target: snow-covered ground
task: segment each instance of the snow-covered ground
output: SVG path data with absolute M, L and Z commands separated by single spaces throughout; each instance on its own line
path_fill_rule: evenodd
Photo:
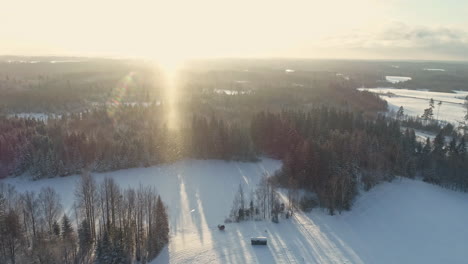
M 428 138 L 429 138 L 431 142 L 432 142 L 437 135 L 433 133 L 425 131 L 417 130 L 415 130 L 416 140 L 420 142 L 425 143 L 427 139 Z
M 239 184 L 243 185 L 247 193 L 256 186 L 263 172 L 273 172 L 282 164 L 277 160 L 266 159 L 258 163 L 187 160 L 168 165 L 125 170 L 93 175 L 100 182 L 106 176 L 114 178 L 122 187 L 144 185 L 154 185 L 169 207 L 171 240 L 169 245 L 153 263 L 384 263 L 465 263 L 468 258 L 468 194 L 451 191 L 419 181 L 399 179 L 391 183 L 384 183 L 358 196 L 352 211 L 331 217 L 318 208 L 307 214 L 297 212 L 292 220 L 281 219 L 279 224 L 268 222 L 247 222 L 227 224 L 224 232 L 218 231 L 216 225 L 222 222 L 228 213 Z M 73 202 L 73 186 L 79 176 L 49 179 L 32 182 L 24 178 L 13 178 L 2 181 L 16 185 L 18 190 L 39 190 L 44 186 L 52 186 L 58 191 L 67 205 Z M 250 246 L 250 237 L 262 235 L 268 238 L 268 246 Z
M 46 121 L 48 120 L 50 116 L 55 117 L 60 117 L 60 115 L 51 114 L 43 113 L 18 113 L 14 114 L 11 114 L 7 116 L 12 117 L 26 118 L 35 119 L 39 120 Z
M 391 83 L 396 83 L 408 81 L 412 79 L 411 77 L 399 76 L 386 76 L 386 81 L 390 82 Z
M 428 137 L 432 143 L 437 135 L 438 134 L 429 131 L 425 131 L 416 129 L 413 129 L 415 133 L 416 139 L 417 141 L 425 144 Z M 450 136 L 444 136 L 445 143 L 448 144 L 451 142 L 453 138 Z M 407 128 L 402 126 L 401 129 L 402 132 L 404 132 Z
M 393 88 L 359 88 L 359 90 L 366 90 L 371 92 L 380 94 L 382 98 L 388 101 L 389 111 L 398 111 L 399 107 L 403 105 L 405 114 L 411 116 L 421 116 L 425 109 L 429 107 L 429 101 L 432 97 L 435 102 L 434 118 L 453 123 L 458 124 L 458 121 L 462 121 L 465 114 L 463 106 L 464 98 L 468 95 L 468 91 L 457 91 L 453 93 L 433 92 L 421 90 L 413 90 Z M 442 100 L 442 104 L 438 110 L 438 103 Z
M 213 91 L 216 93 L 220 94 L 231 95 L 238 95 L 249 94 L 253 91 L 251 90 L 239 90 L 221 89 L 214 89 Z
M 436 71 L 445 72 L 445 69 L 433 68 L 425 68 L 422 70 L 427 71 Z

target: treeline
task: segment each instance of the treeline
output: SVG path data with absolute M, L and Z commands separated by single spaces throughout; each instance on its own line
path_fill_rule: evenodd
M 467 146 L 465 137 L 452 137 L 448 144 L 446 142 L 448 138 L 443 135 L 443 133 L 439 133 L 432 142 L 428 137 L 424 146 L 420 151 L 420 169 L 425 181 L 443 186 L 455 190 L 468 191 L 468 163 Z
M 201 116 L 194 115 L 190 129 L 188 132 L 191 136 L 191 139 L 187 143 L 190 149 L 185 151 L 187 156 L 200 159 L 213 159 L 232 160 L 255 161 L 257 157 L 254 147 L 250 138 L 248 129 L 237 124 L 233 123 L 229 124 L 222 119 L 218 119 L 213 116 L 209 119 Z
M 29 173 L 36 179 L 77 174 L 84 170 L 100 172 L 136 167 L 149 166 L 173 161 L 183 158 L 219 159 L 232 160 L 254 160 L 256 156 L 247 129 L 235 124 L 230 124 L 222 120 L 195 115 L 191 121 L 181 121 L 181 128 L 175 132 L 167 129 L 164 108 L 155 105 L 147 106 L 138 105 L 103 108 L 79 114 L 65 115 L 56 119 L 50 119 L 46 122 L 33 119 L 0 117 L 0 177 Z
M 295 111 L 277 113 L 261 112 L 252 121 L 252 138 L 256 147 L 265 154 L 283 160 L 283 168 L 277 176 L 278 183 L 291 189 L 305 188 L 316 193 L 319 205 L 328 209 L 332 215 L 336 211 L 349 210 L 360 186 L 367 189 L 384 180 L 392 180 L 395 175 L 410 177 L 422 176 L 425 180 L 463 191 L 468 191 L 468 163 L 464 136 L 454 134 L 450 144 L 445 144 L 443 135 L 439 134 L 434 141 L 423 144 L 417 141 L 414 130 L 407 129 L 402 133 L 399 121 L 381 116 L 374 120 L 364 119 L 360 114 L 322 107 L 307 112 Z
M 402 127 L 406 127 L 415 129 L 423 131 L 431 132 L 437 134 L 442 132 L 445 136 L 449 136 L 456 135 L 457 132 L 454 126 L 450 123 L 443 122 L 436 120 L 424 120 L 419 117 L 414 117 L 406 116 L 406 117 L 399 119 Z
M 155 258 L 164 246 L 168 243 L 169 237 L 168 215 L 161 199 L 152 188 L 141 186 L 137 189 L 122 189 L 110 178 L 106 178 L 101 184 L 97 184 L 89 174 L 83 174 L 80 180 L 75 187 L 75 202 L 69 216 L 63 207 L 58 193 L 51 187 L 42 188 L 38 194 L 32 191 L 19 193 L 11 186 L 0 183 L 0 263 L 10 264 L 21 263 L 62 263 L 66 264 L 79 263 L 107 263 L 112 264 L 123 263 L 146 263 Z

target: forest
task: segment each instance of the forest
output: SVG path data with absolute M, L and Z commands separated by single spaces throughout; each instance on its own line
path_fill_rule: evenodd
M 142 89 L 138 74 L 130 74 L 109 93 L 111 97 L 102 104 L 96 104 L 79 112 L 60 112 L 60 114 L 48 116 L 47 120 L 39 120 L 10 114 L 12 107 L 6 104 L 0 112 L 0 178 L 12 175 L 30 174 L 36 179 L 47 177 L 62 176 L 80 173 L 82 169 L 99 172 L 166 163 L 183 158 L 218 158 L 228 160 L 255 160 L 260 153 L 253 145 L 250 136 L 250 124 L 255 113 L 266 110 L 277 112 L 286 109 L 309 109 L 323 105 L 331 105 L 349 111 L 361 112 L 365 116 L 371 118 L 378 112 L 386 110 L 386 103 L 377 96 L 368 92 L 360 92 L 350 88 L 348 84 L 339 81 L 335 75 L 304 72 L 299 72 L 292 74 L 270 70 L 255 72 L 233 72 L 226 70 L 202 72 L 186 72 L 182 75 L 177 106 L 180 127 L 175 131 L 168 127 L 168 118 L 171 108 L 165 101 L 152 101 L 148 98 L 146 103 L 141 100 L 131 104 L 125 102 Z M 27 101 L 21 101 L 21 107 L 28 109 L 33 106 Z M 49 96 L 55 92 L 36 88 Z M 219 90 L 237 91 L 237 94 L 227 94 Z M 242 83 L 235 82 L 239 78 L 246 78 L 246 82 Z M 61 97 L 60 93 L 53 96 L 56 100 Z M 53 102 L 35 100 L 41 102 L 57 105 Z M 99 98 L 108 97 L 101 94 Z
M 95 172 L 102 172 L 128 168 L 148 166 L 175 161 L 183 158 L 253 160 L 257 158 L 249 137 L 248 131 L 235 124 L 227 124 L 222 120 L 194 116 L 186 128 L 177 133 L 168 130 L 153 107 L 126 106 L 120 109 L 110 118 L 107 111 L 99 110 L 57 119 L 50 119 L 46 122 L 22 118 L 2 118 L 0 124 L 1 129 L 0 142 L 0 169 L 2 177 L 27 173 L 36 179 L 77 174 L 84 170 L 89 170 Z
M 178 127 L 169 126 L 171 107 L 164 95 L 165 81 L 161 74 L 133 61 L 115 63 L 108 60 L 92 60 L 62 67 L 43 61 L 40 66 L 27 64 L 0 64 L 0 93 L 0 178 L 26 175 L 35 180 L 81 174 L 81 180 L 74 186 L 75 200 L 73 208 L 63 208 L 59 197 L 51 187 L 37 192 L 20 193 L 0 182 L 0 263 L 130 263 L 134 260 L 144 264 L 155 258 L 168 241 L 169 227 L 165 205 L 153 188 L 122 189 L 110 178 L 98 185 L 93 179 L 92 173 L 171 163 L 183 159 L 218 159 L 228 161 L 257 161 L 265 156 L 283 161 L 282 169 L 270 177 L 264 177 L 253 193 L 245 193 L 240 186 L 227 221 L 267 220 L 278 222 L 280 217 L 290 215 L 289 208 L 323 207 L 332 215 L 351 209 L 355 199 L 361 189 L 368 190 L 383 181 L 391 181 L 397 176 L 422 179 L 427 182 L 460 191 L 468 191 L 468 173 L 467 136 L 450 124 L 441 124 L 429 118 L 384 115 L 388 104 L 373 93 L 355 90 L 358 85 L 374 85 L 381 77 L 382 63 L 288 62 L 297 69 L 287 72 L 271 61 L 252 64 L 245 61 L 225 67 L 215 60 L 181 72 L 177 103 Z M 437 133 L 436 137 L 422 142 L 416 138 L 415 128 Z M 20 116 L 21 111 L 37 111 L 51 114 L 43 119 Z M 280 202 L 278 188 L 286 188 L 290 204 L 285 205 Z M 299 198 L 298 193 L 303 191 L 313 194 L 309 200 Z M 414 70 L 422 65 L 408 63 Z M 94 70 L 87 72 L 91 64 Z M 346 72 L 348 79 L 340 72 Z
M 164 103 L 167 80 L 163 69 L 146 61 L 78 58 L 7 58 L 10 62 L 0 60 L 0 113 L 9 114 L 25 112 L 34 112 L 56 114 L 80 113 L 104 105 L 146 103 Z M 264 63 L 258 62 L 252 63 L 247 60 L 236 63 L 205 61 L 189 63 L 178 72 L 178 84 L 179 108 L 189 110 L 195 108 L 200 111 L 218 111 L 235 110 L 240 115 L 245 115 L 252 111 L 262 110 L 266 108 L 305 107 L 310 103 L 319 104 L 325 102 L 335 104 L 348 103 L 347 107 L 366 111 L 386 109 L 384 103 L 371 100 L 355 92 L 356 82 L 344 79 L 336 73 L 338 69 L 336 65 L 330 68 L 321 69 L 320 65 L 325 63 L 310 62 L 305 65 L 314 65 L 288 73 L 273 61 Z M 51 63 L 53 60 L 76 60 L 72 63 Z M 226 95 L 224 91 L 242 92 L 237 96 Z M 38 63 L 27 63 L 30 60 Z
M 309 112 L 297 111 L 287 111 L 280 113 L 258 113 L 252 124 L 252 139 L 256 147 L 266 154 L 283 160 L 283 168 L 276 178 L 279 184 L 292 190 L 304 188 L 317 194 L 319 206 L 327 208 L 331 214 L 350 209 L 361 185 L 366 191 L 382 181 L 390 181 L 396 176 L 413 177 L 421 177 L 426 181 L 456 190 L 468 191 L 468 162 L 466 136 L 442 130 L 432 141 L 428 138 L 425 143 L 418 142 L 413 129 L 406 128 L 402 131 L 400 121 L 379 115 L 375 120 L 366 120 L 361 115 L 329 108 L 319 108 Z M 452 139 L 446 144 L 447 133 Z
M 384 180 L 392 180 L 395 175 L 409 177 L 423 177 L 426 181 L 462 191 L 468 190 L 467 159 L 465 137 L 446 125 L 432 141 L 422 142 L 416 140 L 415 131 L 407 126 L 423 126 L 418 119 L 409 119 L 405 122 L 381 115 L 371 119 L 363 114 L 330 107 L 318 107 L 309 111 L 293 110 L 277 112 L 260 112 L 254 115 L 248 125 L 214 116 L 209 118 L 195 114 L 176 132 L 169 130 L 162 116 L 166 113 L 157 110 L 158 106 L 124 106 L 113 111 L 102 109 L 55 119 L 50 119 L 46 122 L 22 118 L 3 118 L 0 124 L 3 132 L 0 138 L 0 166 L 3 177 L 28 173 L 35 179 L 78 174 L 85 170 L 99 172 L 161 164 L 186 158 L 254 161 L 263 155 L 283 160 L 283 169 L 276 177 L 279 185 L 293 189 L 304 188 L 317 193 L 319 205 L 328 208 L 331 212 L 349 210 L 361 184 L 367 190 Z
M 146 263 L 154 259 L 169 240 L 169 231 L 167 210 L 164 204 L 153 188 L 140 186 L 136 189 L 122 189 L 110 178 L 106 178 L 101 184 L 97 184 L 89 173 L 84 173 L 74 187 L 75 195 L 75 202 L 73 208 L 64 208 L 61 203 L 61 198 L 52 187 L 44 187 L 37 193 L 30 191 L 19 193 L 11 186 L 0 183 L 0 263 L 62 263 L 66 264 L 81 263 L 132 263 L 136 260 L 140 263 Z

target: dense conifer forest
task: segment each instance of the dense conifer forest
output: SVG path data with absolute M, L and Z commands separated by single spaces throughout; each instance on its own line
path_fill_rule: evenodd
M 449 137 L 444 136 L 447 130 L 442 130 L 432 142 L 429 137 L 425 143 L 418 142 L 413 129 L 402 129 L 398 120 L 380 116 L 373 120 L 366 120 L 359 114 L 328 108 L 318 108 L 309 112 L 297 111 L 287 111 L 280 113 L 258 113 L 252 123 L 252 138 L 256 147 L 266 154 L 283 160 L 283 167 L 276 177 L 280 185 L 293 189 L 304 188 L 316 192 L 320 206 L 328 208 L 332 215 L 335 211 L 349 210 L 360 186 L 367 190 L 384 180 L 390 181 L 396 176 L 413 177 L 422 177 L 425 181 L 462 191 L 468 191 L 468 158 L 466 144 L 466 136 L 452 132 Z M 445 142 L 450 138 L 449 144 Z
M 28 173 L 35 179 L 63 176 L 80 173 L 84 170 L 99 172 L 167 163 L 186 158 L 254 161 L 263 155 L 283 160 L 283 169 L 277 180 L 282 184 L 291 188 L 303 187 L 317 193 L 321 205 L 332 210 L 349 209 L 361 183 L 366 190 L 383 180 L 390 180 L 396 175 L 410 177 L 422 176 L 426 181 L 466 192 L 468 184 L 467 161 L 465 137 L 448 128 L 441 129 L 434 141 L 418 142 L 413 129 L 401 127 L 401 121 L 380 115 L 373 119 L 367 118 L 362 114 L 335 108 L 320 107 L 307 111 L 260 112 L 254 115 L 249 124 L 234 122 L 213 116 L 209 118 L 194 114 L 178 132 L 169 130 L 158 113 L 158 106 L 125 106 L 113 111 L 101 109 L 57 119 L 50 119 L 46 122 L 21 118 L 3 118 L 1 123 L 3 132 L 0 141 L 0 158 L 3 177 Z M 407 125 L 419 122 L 412 120 Z

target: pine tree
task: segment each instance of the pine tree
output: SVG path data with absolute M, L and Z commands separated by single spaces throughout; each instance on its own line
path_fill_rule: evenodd
M 423 115 L 420 117 L 427 122 L 427 121 L 432 120 L 434 115 L 433 111 L 435 107 L 433 98 L 431 98 L 429 102 L 429 107 L 425 109 Z
M 433 108 L 429 107 L 430 108 L 424 109 L 424 112 L 422 116 L 420 117 L 427 122 L 427 121 L 432 120 L 433 116 Z
M 398 120 L 401 120 L 404 116 L 404 110 L 403 106 L 400 106 L 399 111 L 398 109 L 397 114 L 396 116 Z
M 435 103 L 432 97 L 429 102 L 429 104 L 430 108 L 434 109 L 435 107 Z

